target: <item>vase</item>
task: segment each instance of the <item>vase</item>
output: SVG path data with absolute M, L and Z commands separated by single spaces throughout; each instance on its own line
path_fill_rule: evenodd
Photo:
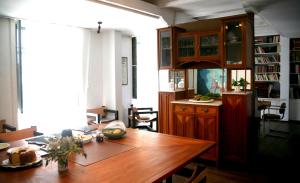
M 65 160 L 58 160 L 58 171 L 61 172 L 69 170 L 68 169 L 68 159 L 63 159 Z
M 235 92 L 240 92 L 241 91 L 239 86 L 235 86 L 234 89 Z

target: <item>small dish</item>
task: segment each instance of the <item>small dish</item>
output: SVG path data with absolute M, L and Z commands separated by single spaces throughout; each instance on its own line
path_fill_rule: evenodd
M 6 148 L 10 147 L 10 144 L 6 143 L 0 143 L 0 150 L 6 149 Z

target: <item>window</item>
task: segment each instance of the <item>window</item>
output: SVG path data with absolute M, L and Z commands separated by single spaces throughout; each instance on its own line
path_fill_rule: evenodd
M 16 60 L 17 78 L 17 92 L 18 108 L 21 113 L 23 113 L 23 97 L 22 80 L 22 39 L 21 34 L 22 36 L 22 30 L 24 30 L 24 27 L 21 26 L 21 22 L 19 19 L 16 23 Z
M 251 89 L 251 79 L 252 81 L 251 74 L 251 70 L 231 70 L 231 84 L 233 80 L 238 81 L 240 81 L 241 78 L 245 79 L 247 82 L 247 84 L 246 89 L 249 90 Z M 233 89 L 234 89 L 232 85 L 230 85 L 232 90 Z

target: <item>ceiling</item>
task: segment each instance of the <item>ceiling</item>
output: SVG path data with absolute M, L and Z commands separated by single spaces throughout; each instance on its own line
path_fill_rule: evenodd
M 300 9 L 299 11 L 300 4 L 300 0 L 143 0 L 149 3 L 159 6 L 160 8 L 173 9 L 178 12 L 182 12 L 190 16 L 195 19 L 203 19 L 220 17 L 233 15 L 245 13 L 247 11 L 251 11 L 255 13 L 255 27 L 257 34 L 272 33 L 277 33 L 289 37 L 300 37 Z
M 137 31 L 143 31 L 150 27 L 156 26 L 158 17 L 163 17 L 168 24 L 184 23 L 184 21 L 213 18 L 242 14 L 247 11 L 251 11 L 255 13 L 255 26 L 256 34 L 270 34 L 277 33 L 287 37 L 300 37 L 300 0 L 125 0 L 34 0 L 0 0 L 0 16 L 13 17 L 17 18 L 37 20 L 80 27 L 96 29 L 98 25 L 97 22 L 102 21 L 102 29 L 115 29 L 131 34 Z

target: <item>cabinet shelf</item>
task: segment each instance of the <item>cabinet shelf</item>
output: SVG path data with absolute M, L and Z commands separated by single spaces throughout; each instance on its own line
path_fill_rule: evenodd
M 255 56 L 268 56 L 279 55 L 279 53 L 277 52 L 270 52 L 268 53 L 255 53 Z
M 273 65 L 280 64 L 280 62 L 271 62 L 267 63 L 255 63 L 255 65 Z
M 255 46 L 268 47 L 280 46 L 279 45 L 278 41 L 277 43 L 256 43 Z

